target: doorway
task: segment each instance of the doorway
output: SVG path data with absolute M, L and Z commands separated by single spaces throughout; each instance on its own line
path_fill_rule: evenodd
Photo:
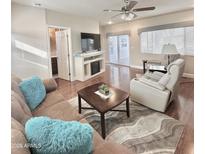
M 50 50 L 51 70 L 51 76 L 55 78 L 58 78 L 71 81 L 71 72 L 72 72 L 71 68 L 72 66 L 70 57 L 71 49 L 71 30 L 68 28 L 54 27 L 50 26 L 48 27 L 49 37 L 49 46 Z
M 109 58 L 109 63 L 117 64 L 122 65 L 129 66 L 129 58 L 130 60 L 129 53 L 129 35 L 115 35 L 113 36 L 109 36 L 108 39 L 108 46 L 109 56 L 108 54 Z

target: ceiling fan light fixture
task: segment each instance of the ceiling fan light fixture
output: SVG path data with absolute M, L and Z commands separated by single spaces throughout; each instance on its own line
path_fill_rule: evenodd
M 124 20 L 129 21 L 133 20 L 131 19 L 133 18 L 127 18 Z
M 129 12 L 129 16 L 128 14 L 127 20 L 132 20 L 134 17 L 134 15 L 130 13 Z
M 121 19 L 128 21 L 132 20 L 134 18 L 134 14 L 130 13 L 126 13 L 121 15 Z
M 137 16 L 136 12 L 149 11 L 153 10 L 157 7 L 154 6 L 148 7 L 135 8 L 136 4 L 137 4 L 139 3 L 135 0 L 124 0 L 124 6 L 121 7 L 121 9 L 115 10 L 117 9 L 113 10 L 107 9 L 103 11 L 110 12 L 117 12 L 119 13 L 111 17 L 112 19 L 114 18 L 118 18 L 116 17 L 123 19 L 121 20 L 129 21 L 135 19 Z

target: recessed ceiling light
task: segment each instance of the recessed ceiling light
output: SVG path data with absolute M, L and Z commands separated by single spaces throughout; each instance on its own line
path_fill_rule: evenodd
M 112 24 L 113 23 L 110 19 L 110 21 L 108 21 L 108 24 Z

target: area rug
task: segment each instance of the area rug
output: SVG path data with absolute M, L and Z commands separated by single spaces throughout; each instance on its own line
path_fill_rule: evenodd
M 106 140 L 115 142 L 124 145 L 131 150 L 137 154 L 174 154 L 178 143 L 182 135 L 184 127 L 183 123 L 170 117 L 166 115 L 147 108 L 134 102 L 130 102 L 130 118 L 127 118 L 126 112 L 121 112 L 111 111 L 105 114 L 106 123 L 105 121 L 106 129 Z M 101 134 L 100 116 L 97 111 L 93 110 L 83 110 L 82 108 L 82 113 L 88 122 L 92 125 L 95 130 Z M 78 107 L 78 98 L 73 99 L 68 101 L 77 109 Z M 115 109 L 126 109 L 125 103 L 123 103 Z M 82 101 L 82 106 L 89 107 L 89 106 L 86 102 Z

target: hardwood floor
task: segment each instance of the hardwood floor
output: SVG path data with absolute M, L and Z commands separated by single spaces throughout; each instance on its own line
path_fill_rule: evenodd
M 193 154 L 194 152 L 194 83 L 193 79 L 183 78 L 181 80 L 179 92 L 178 97 L 176 101 L 172 102 L 165 113 L 166 114 L 170 116 L 183 122 L 185 126 L 184 132 L 182 137 L 178 145 L 176 152 L 176 154 Z M 139 70 L 127 67 L 114 65 L 106 65 L 106 72 L 99 75 L 91 79 L 84 82 L 77 81 L 73 82 L 72 83 L 64 80 L 58 79 L 56 79 L 56 80 L 58 84 L 58 89 L 57 89 L 66 99 L 70 99 L 76 96 L 77 96 L 77 91 L 83 88 L 98 82 L 105 82 L 113 86 L 129 92 L 129 86 L 130 80 L 136 76 L 137 73 L 138 75 L 142 74 L 142 70 Z

